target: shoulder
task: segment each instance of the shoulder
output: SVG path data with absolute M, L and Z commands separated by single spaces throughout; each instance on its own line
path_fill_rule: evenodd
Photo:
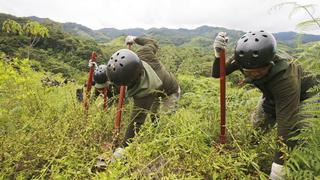
M 296 70 L 290 66 L 284 71 L 283 71 L 272 78 L 269 82 L 269 88 L 272 92 L 274 94 L 275 98 L 277 97 L 290 96 L 296 94 L 300 94 L 300 89 L 301 83 L 300 78 L 297 74 Z
M 288 61 L 288 62 L 293 60 L 294 58 L 288 54 L 284 52 L 280 52 L 276 53 L 276 54 L 273 60 L 274 61 Z

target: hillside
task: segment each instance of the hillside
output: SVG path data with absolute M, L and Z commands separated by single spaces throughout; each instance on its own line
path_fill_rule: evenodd
M 93 39 L 83 37 L 83 33 L 81 36 L 64 31 L 63 24 L 52 21 L 49 19 L 37 18 L 33 17 L 31 18 L 42 23 L 42 25 L 48 28 L 49 36 L 45 38 L 40 38 L 39 42 L 31 49 L 30 58 L 39 62 L 37 65 L 46 70 L 55 73 L 62 73 L 66 77 L 76 76 L 86 70 L 88 59 L 92 51 L 95 51 L 100 54 L 98 58 L 98 62 L 104 62 L 108 59 L 102 51 L 102 46 L 100 45 Z M 0 31 L 0 50 L 13 57 L 25 58 L 27 55 L 28 44 L 30 40 L 28 36 L 8 34 Z M 22 25 L 31 20 L 30 18 L 22 18 L 4 14 L 0 14 L 0 25 L 7 19 L 11 19 L 16 21 Z
M 111 157 L 112 151 L 109 146 L 113 141 L 113 125 L 117 110 L 115 105 L 105 112 L 101 107 L 102 98 L 91 104 L 88 118 L 84 116 L 82 104 L 77 102 L 74 93 L 78 85 L 73 83 L 57 86 L 49 86 L 41 83 L 42 77 L 48 77 L 47 73 L 32 70 L 30 61 L 15 58 L 10 64 L 0 60 L 0 136 L 2 147 L 0 151 L 0 179 L 58 179 L 62 178 L 83 179 L 160 179 L 164 178 L 171 179 L 267 179 L 272 161 L 273 152 L 280 147 L 274 146 L 275 129 L 265 134 L 255 130 L 249 122 L 250 113 L 260 96 L 259 92 L 248 87 L 240 88 L 227 83 L 227 145 L 223 146 L 219 145 L 219 80 L 195 75 L 189 75 L 179 71 L 178 80 L 183 91 L 177 112 L 170 116 L 161 112 L 161 120 L 155 128 L 148 117 L 140 133 L 125 151 L 125 158 L 109 165 L 107 171 L 99 173 L 90 172 L 97 156 L 102 154 L 106 158 Z M 294 178 L 311 179 L 320 177 L 319 140 L 320 125 L 318 119 L 311 119 L 312 124 L 311 128 L 304 131 L 301 137 L 309 143 L 300 147 L 290 155 L 286 166 L 289 177 Z M 132 101 L 125 105 L 122 118 L 120 139 L 124 134 L 124 129 L 130 121 L 130 112 L 132 108 Z M 319 104 L 314 104 L 312 98 L 309 102 L 309 110 L 320 116 Z M 64 80 L 59 76 L 51 74 L 49 77 L 58 81 Z M 4 54 L 0 54 L 0 58 L 4 60 Z M 312 69 L 320 67 L 311 66 Z
M 0 21 L 1 25 L 7 19 L 12 19 L 22 24 L 27 22 L 32 19 L 41 23 L 49 29 L 50 37 L 41 39 L 31 51 L 31 58 L 35 59 L 40 62 L 38 65 L 47 70 L 56 73 L 61 73 L 66 77 L 76 76 L 74 74 L 81 74 L 87 67 L 86 63 L 92 51 L 98 51 L 98 63 L 106 62 L 108 58 L 116 49 L 113 42 L 118 41 L 116 48 L 124 48 L 123 39 L 127 34 L 149 36 L 159 41 L 164 50 L 172 51 L 177 46 L 183 47 L 173 51 L 181 51 L 184 53 L 193 52 L 196 54 L 201 51 L 201 56 L 183 55 L 174 60 L 175 62 L 174 69 L 180 66 L 183 67 L 188 61 L 192 62 L 191 57 L 196 57 L 200 59 L 198 68 L 202 68 L 197 73 L 204 75 L 210 75 L 210 65 L 212 54 L 208 55 L 207 52 L 212 50 L 212 41 L 218 32 L 222 31 L 226 31 L 230 38 L 229 49 L 233 48 L 237 40 L 244 32 L 217 27 L 203 26 L 192 30 L 184 29 L 153 28 L 146 30 L 139 28 L 120 30 L 112 28 L 108 28 L 95 31 L 81 25 L 73 23 L 61 23 L 55 22 L 47 18 L 30 17 L 30 18 L 22 17 L 17 17 L 6 14 L 0 14 Z M 0 49 L 6 53 L 13 56 L 17 56 L 24 58 L 26 54 L 25 50 L 22 45 L 26 46 L 27 38 L 23 36 L 13 36 L 1 33 L 0 36 Z M 293 52 L 292 47 L 287 46 L 286 42 L 295 43 L 294 32 L 289 36 L 284 36 L 288 33 L 281 33 L 278 38 L 284 40 L 279 42 L 279 47 L 287 52 Z M 317 36 L 309 36 L 312 38 L 307 41 L 311 41 L 317 38 Z M 178 52 L 174 54 L 182 54 Z
M 30 16 L 32 17 L 27 17 L 35 21 L 37 21 L 41 23 L 44 23 L 50 21 L 51 23 L 60 24 L 62 25 L 64 31 L 68 32 L 76 36 L 79 36 L 87 39 L 94 40 L 98 42 L 105 42 L 110 41 L 111 38 L 97 31 L 92 30 L 89 28 L 79 24 L 69 22 L 65 23 L 61 23 L 55 22 L 47 18 L 41 18 L 34 16 Z
M 227 141 L 225 145 L 220 144 L 220 126 L 219 79 L 211 78 L 211 70 L 214 57 L 212 50 L 212 39 L 218 31 L 227 31 L 231 38 L 227 51 L 227 57 L 232 56 L 235 40 L 244 32 L 220 28 L 204 26 L 192 30 L 157 28 L 146 30 L 140 28 L 123 30 L 109 29 L 94 31 L 84 26 L 72 23 L 58 23 L 45 18 L 31 17 L 49 29 L 49 36 L 42 38 L 31 50 L 29 60 L 26 55 L 29 39 L 26 34 L 8 34 L 0 31 L 0 179 L 152 179 L 268 179 L 275 150 L 280 150 L 285 153 L 287 179 L 320 179 L 320 98 L 319 94 L 305 101 L 303 111 L 314 116 L 305 119 L 309 124 L 296 139 L 301 142 L 294 151 L 288 152 L 283 144 L 277 147 L 275 138 L 277 133 L 276 127 L 267 132 L 254 128 L 250 121 L 252 111 L 260 99 L 261 93 L 250 85 L 239 85 L 244 77 L 238 72 L 227 77 L 226 94 L 227 109 L 226 114 Z M 106 63 L 112 53 L 122 48 L 128 48 L 124 44 L 125 34 L 151 36 L 161 42 L 158 56 L 166 68 L 176 76 L 182 91 L 177 111 L 171 115 L 160 110 L 158 125 L 153 124 L 149 116 L 129 147 L 125 149 L 123 158 L 109 164 L 105 172 L 92 171 L 98 156 L 102 156 L 106 159 L 110 158 L 115 147 L 124 136 L 126 126 L 132 121 L 130 115 L 133 109 L 133 99 L 126 99 L 123 107 L 120 133 L 118 137 L 114 137 L 114 127 L 118 104 L 111 105 L 105 112 L 102 107 L 104 98 L 100 97 L 90 103 L 88 114 L 85 114 L 83 103 L 79 103 L 76 97 L 76 90 L 83 89 L 83 81 L 88 78 L 88 61 L 92 51 L 96 51 L 98 56 L 98 64 Z M 283 42 L 279 43 L 278 52 L 289 55 L 306 70 L 314 74 L 320 74 L 320 41 L 311 42 L 294 46 L 287 46 L 284 41 L 295 42 L 290 38 L 282 34 L 277 38 L 283 38 Z M 31 19 L 0 14 L 0 24 L 9 18 L 22 24 Z M 320 84 L 311 91 L 319 92 Z M 135 51 L 139 48 L 135 45 L 131 48 Z M 310 36 L 312 40 L 317 37 Z
M 86 27 L 75 23 L 63 23 L 63 27 L 66 32 L 69 32 L 75 35 L 90 39 L 92 39 L 96 41 L 101 43 L 110 41 L 111 39 L 110 37 L 103 34 L 98 31 L 94 31 L 89 28 Z
M 294 32 L 279 32 L 281 33 L 276 33 L 274 34 L 276 38 L 277 39 L 286 44 L 291 45 L 295 43 L 296 40 L 301 41 L 301 43 L 306 43 L 311 42 L 320 41 L 320 35 L 301 34 L 298 34 Z

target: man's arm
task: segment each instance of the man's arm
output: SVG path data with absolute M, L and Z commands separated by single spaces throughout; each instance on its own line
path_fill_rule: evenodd
M 219 32 L 215 39 L 213 43 L 213 48 L 215 56 L 215 57 L 212 68 L 212 77 L 217 78 L 221 77 L 220 76 L 220 53 L 222 49 L 226 50 L 229 38 L 227 37 L 227 33 L 225 32 Z M 225 67 L 226 75 L 227 75 L 240 68 L 239 67 L 236 62 L 235 64 L 234 56 L 227 61 L 226 62 Z
M 226 71 L 226 75 L 228 75 L 235 71 L 236 70 L 240 69 L 239 68 L 238 64 L 235 61 L 233 57 L 231 57 L 226 63 L 225 69 Z M 217 78 L 221 77 L 220 76 L 220 58 L 216 57 L 213 63 L 212 70 L 212 77 Z
M 155 54 L 156 54 L 157 50 L 158 52 L 159 47 L 156 41 L 152 39 L 148 38 L 140 37 L 138 37 L 134 39 L 134 42 L 139 45 L 149 49 L 150 50 Z
M 156 55 L 156 52 L 159 50 L 158 45 L 155 40 L 149 38 L 141 37 L 128 36 L 126 39 L 126 44 L 130 43 L 135 44 L 133 43 L 140 45 L 139 49 L 136 52 L 136 53 L 140 59 L 141 60 L 147 63 L 156 71 L 163 69 L 163 66 L 159 60 Z

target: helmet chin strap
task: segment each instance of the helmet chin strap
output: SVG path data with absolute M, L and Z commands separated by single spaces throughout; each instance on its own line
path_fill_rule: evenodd
M 268 66 L 272 67 L 276 64 L 275 63 L 274 61 L 270 61 L 269 63 L 264 66 L 260 67 L 261 68 L 266 67 L 270 67 Z M 259 69 L 257 68 L 246 68 L 242 66 L 240 66 L 240 69 Z

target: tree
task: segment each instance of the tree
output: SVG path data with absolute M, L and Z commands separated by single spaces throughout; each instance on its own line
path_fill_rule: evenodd
M 38 43 L 41 38 L 48 37 L 49 35 L 49 31 L 46 27 L 35 21 L 29 21 L 22 27 L 20 24 L 13 20 L 12 20 L 9 19 L 5 21 L 2 26 L 2 31 L 10 34 L 17 35 L 23 35 L 28 37 L 29 41 L 28 48 L 27 47 L 28 56 L 28 60 L 30 56 L 30 50 Z
M 33 21 L 28 21 L 26 25 L 24 26 L 23 31 L 26 36 L 28 36 L 30 41 L 29 40 L 28 57 L 29 60 L 29 56 L 30 50 L 35 44 L 39 42 L 40 38 L 43 38 L 49 36 L 49 30 L 44 26 L 37 22 Z
M 301 10 L 305 11 L 310 17 L 311 18 L 310 20 L 306 20 L 301 22 L 296 25 L 299 28 L 304 28 L 310 26 L 317 25 L 320 29 L 320 18 L 317 18 L 313 16 L 315 9 L 314 9 L 316 5 L 314 4 L 312 4 L 302 5 L 295 2 L 285 2 L 278 4 L 274 6 L 271 10 L 278 9 L 282 8 L 283 6 L 290 5 L 294 7 L 290 13 L 289 17 L 290 17 L 294 14 Z
M 5 21 L 4 21 L 2 26 L 2 30 L 3 32 L 12 34 L 17 35 L 21 35 L 22 33 L 22 28 L 20 24 L 13 20 L 9 19 Z

